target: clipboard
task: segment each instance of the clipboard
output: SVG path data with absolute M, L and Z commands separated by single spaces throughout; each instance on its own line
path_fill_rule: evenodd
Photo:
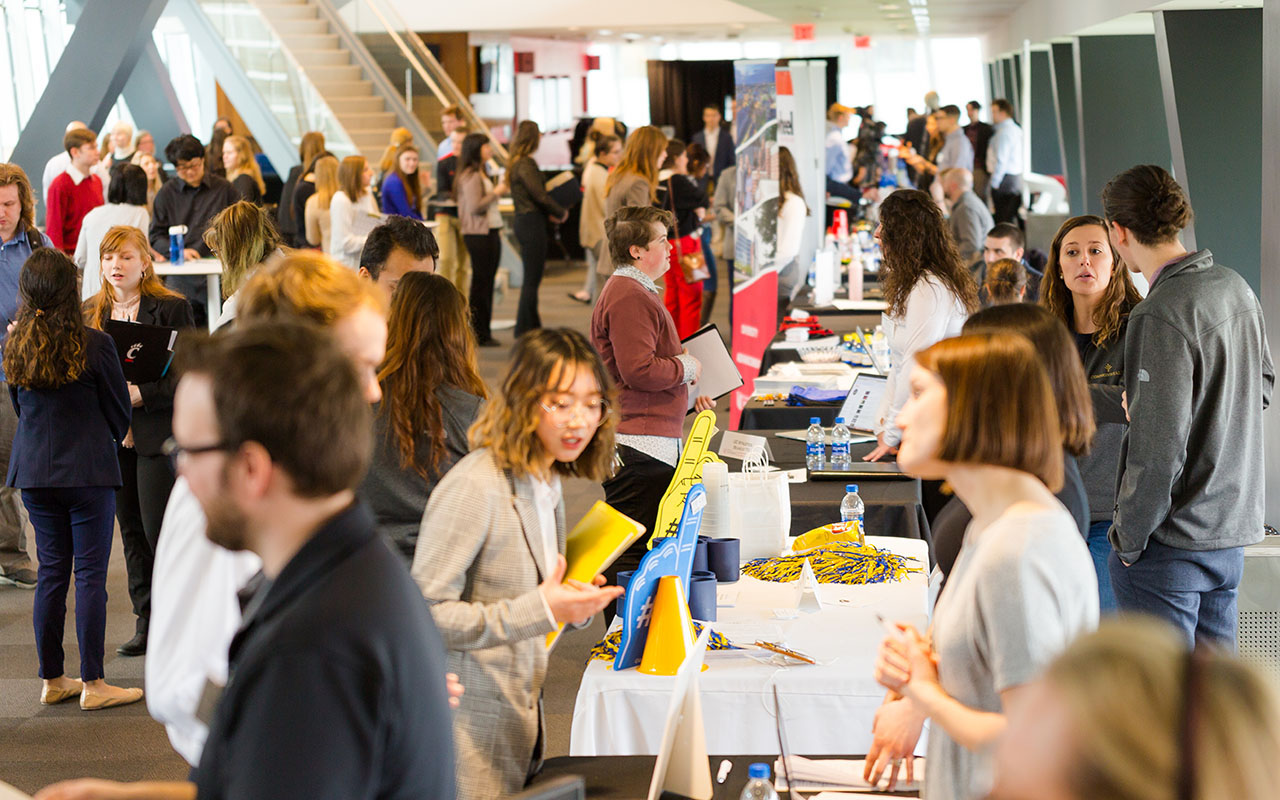
M 701 364 L 702 370 L 699 382 L 690 385 L 687 413 L 693 412 L 697 397 L 705 395 L 717 400 L 742 386 L 744 381 L 721 337 L 716 325 L 712 322 L 680 342 Z
M 103 329 L 115 342 L 124 375 L 128 382 L 137 385 L 154 382 L 163 377 L 167 372 L 173 357 L 173 347 L 178 332 L 175 328 L 132 322 L 109 320 L 104 325 Z

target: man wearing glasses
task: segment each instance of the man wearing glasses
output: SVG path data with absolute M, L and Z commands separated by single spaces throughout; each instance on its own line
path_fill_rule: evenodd
M 165 183 L 156 194 L 149 236 L 152 249 L 166 256 L 169 252 L 169 227 L 184 224 L 188 228 L 184 238 L 186 259 L 210 258 L 212 254 L 202 236 L 209 223 L 219 212 L 239 199 L 235 190 L 228 181 L 206 171 L 204 146 L 191 134 L 183 134 L 170 141 L 165 149 L 165 158 L 175 166 L 176 176 Z M 198 326 L 206 326 L 206 282 L 203 276 L 172 276 L 167 279 L 168 284 L 185 295 L 191 302 Z

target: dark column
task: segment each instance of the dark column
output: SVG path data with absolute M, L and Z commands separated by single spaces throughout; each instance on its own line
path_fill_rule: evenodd
M 1062 138 L 1064 163 L 1068 186 L 1068 199 L 1073 214 L 1084 213 L 1083 137 L 1081 129 L 1080 98 L 1077 88 L 1077 74 L 1074 42 L 1066 43 L 1056 43 L 1051 46 L 1057 102 Z
M 1054 67 L 1049 52 L 1045 50 L 1031 51 L 1030 69 L 1031 91 L 1031 107 L 1025 116 L 1031 126 L 1032 142 L 1030 165 L 1031 171 L 1045 175 L 1060 175 L 1064 173 L 1061 130 L 1053 71 Z
M 1082 102 L 1082 128 L 1084 141 L 1085 213 L 1101 214 L 1100 192 L 1110 178 L 1134 165 L 1149 163 L 1171 168 L 1171 151 L 1165 118 L 1154 36 L 1144 35 L 1079 37 L 1080 95 Z
M 1022 119 L 1018 113 L 1019 96 L 1012 57 L 1007 57 L 1002 60 L 1002 65 L 1004 96 L 1013 106 L 1015 110 L 1015 118 Z
M 61 150 L 65 127 L 69 120 L 78 117 L 96 131 L 101 127 L 152 36 L 154 25 L 166 6 L 166 0 L 114 0 L 87 4 L 77 19 L 75 29 L 13 151 L 11 161 L 24 168 L 34 185 L 39 186 L 44 166 L 49 159 Z
M 1263 63 L 1262 8 L 1155 12 L 1156 36 L 1175 175 L 1187 191 L 1195 211 L 1194 227 L 1184 239 L 1188 248 L 1210 248 L 1218 261 L 1239 271 L 1257 292 L 1260 285 L 1262 176 L 1259 169 L 1263 156 Z

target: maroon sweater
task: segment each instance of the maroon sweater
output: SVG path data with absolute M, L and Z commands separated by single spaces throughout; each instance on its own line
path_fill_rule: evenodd
M 74 254 L 83 220 L 89 211 L 104 204 L 102 184 L 98 176 L 90 174 L 77 185 L 69 173 L 63 172 L 51 183 L 46 201 L 46 232 L 55 247 L 70 255 Z
M 658 294 L 649 291 L 634 278 L 614 274 L 605 284 L 594 309 L 591 326 L 592 340 L 619 389 L 621 404 L 621 420 L 618 433 L 680 438 L 688 403 L 688 387 L 684 382 L 684 365 L 678 357 L 682 350 L 673 320 Z

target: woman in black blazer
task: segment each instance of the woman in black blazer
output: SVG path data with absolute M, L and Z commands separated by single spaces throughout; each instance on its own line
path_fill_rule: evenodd
M 176 380 L 171 373 L 157 381 L 128 386 L 132 408 L 132 425 L 117 452 L 123 484 L 116 494 L 116 514 L 119 521 L 127 566 L 129 592 L 137 622 L 135 637 L 116 649 L 120 655 L 135 656 L 145 654 L 150 612 L 150 590 L 154 556 L 166 504 L 176 477 L 171 463 L 161 450 L 171 433 L 172 406 Z M 180 329 L 194 326 L 193 311 L 188 300 L 164 286 L 155 273 L 145 235 L 134 227 L 118 226 L 110 229 L 99 244 L 103 278 L 101 291 L 83 304 L 85 324 L 100 331 L 110 319 Z
M 3 364 L 18 422 L 7 477 L 7 486 L 20 489 L 35 533 L 39 566 L 33 613 L 43 704 L 53 704 L 79 696 L 82 709 L 93 710 L 142 700 L 142 689 L 112 687 L 104 681 L 103 663 L 106 610 L 106 577 L 114 527 L 115 489 L 122 484 L 115 446 L 127 435 L 130 418 L 129 392 L 112 338 L 101 332 L 86 328 L 81 317 L 76 266 L 65 254 L 50 248 L 40 248 L 27 259 L 19 278 L 19 311 L 4 347 Z M 80 653 L 80 681 L 65 676 L 63 643 L 67 592 L 74 565 L 76 584 L 76 628 Z

